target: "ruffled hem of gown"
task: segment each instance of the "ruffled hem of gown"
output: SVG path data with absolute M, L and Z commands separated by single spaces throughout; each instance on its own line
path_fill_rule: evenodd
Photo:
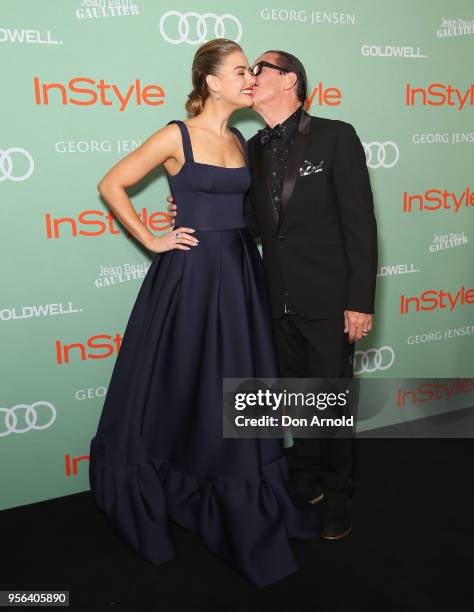
M 91 489 L 98 506 L 124 541 L 143 558 L 154 564 L 160 564 L 175 557 L 175 549 L 169 532 L 168 521 L 169 517 L 182 527 L 198 532 L 211 552 L 225 560 L 257 586 L 263 587 L 299 570 L 288 539 L 315 539 L 319 537 L 319 514 L 316 508 L 298 499 L 289 484 L 288 466 L 285 456 L 261 468 L 261 474 L 244 481 L 217 479 L 199 483 L 195 476 L 181 471 L 164 458 L 150 457 L 146 461 L 133 465 L 107 465 L 97 440 L 93 438 L 91 445 L 90 478 Z

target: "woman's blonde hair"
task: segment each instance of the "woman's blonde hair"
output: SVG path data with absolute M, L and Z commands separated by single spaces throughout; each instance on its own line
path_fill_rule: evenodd
M 219 67 L 222 63 L 226 56 L 236 51 L 242 51 L 242 48 L 235 42 L 228 39 L 218 38 L 209 41 L 200 46 L 195 54 L 192 65 L 192 79 L 193 89 L 188 96 L 185 106 L 188 113 L 194 116 L 199 114 L 203 109 L 206 100 L 210 94 L 206 80 L 208 74 L 216 75 Z

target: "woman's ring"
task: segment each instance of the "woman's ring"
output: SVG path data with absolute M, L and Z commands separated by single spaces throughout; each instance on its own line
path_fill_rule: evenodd
M 177 240 L 178 239 L 179 239 L 181 235 L 179 232 L 176 232 L 175 236 Z

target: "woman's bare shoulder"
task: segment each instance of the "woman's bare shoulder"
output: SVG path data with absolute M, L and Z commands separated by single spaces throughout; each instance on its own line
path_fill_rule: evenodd
M 165 125 L 151 134 L 148 139 L 157 138 L 161 140 L 165 139 L 171 142 L 176 141 L 177 142 L 180 137 L 180 129 L 177 123 L 171 123 Z

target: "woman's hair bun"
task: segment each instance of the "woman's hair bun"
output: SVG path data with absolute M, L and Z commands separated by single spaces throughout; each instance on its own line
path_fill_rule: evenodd
M 188 95 L 188 99 L 185 105 L 186 110 L 189 114 L 194 116 L 199 114 L 203 110 L 204 102 L 202 95 L 198 91 L 194 90 Z

